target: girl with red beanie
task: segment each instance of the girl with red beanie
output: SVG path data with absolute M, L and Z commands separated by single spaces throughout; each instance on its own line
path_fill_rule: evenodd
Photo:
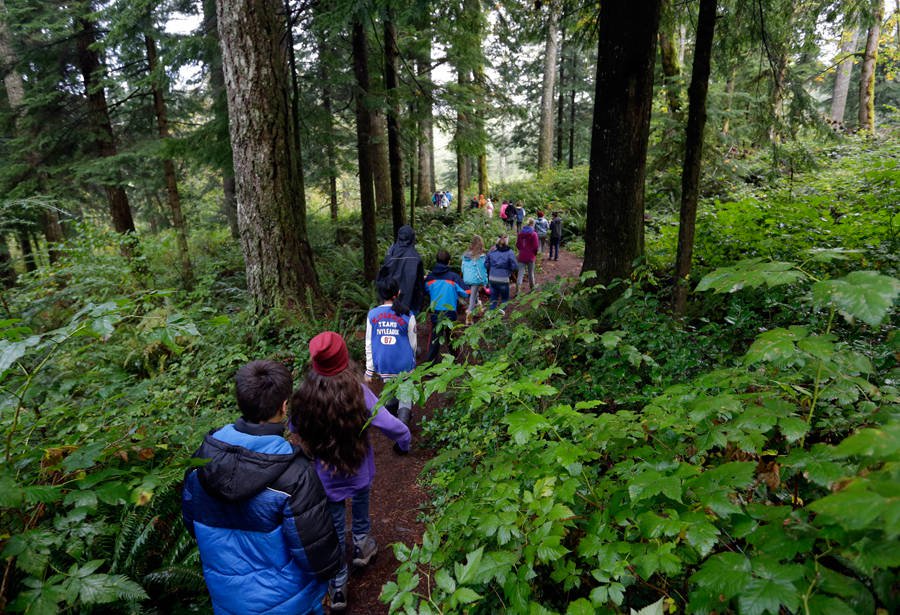
M 306 451 L 316 460 L 316 470 L 326 492 L 330 512 L 343 551 L 345 542 L 346 500 L 351 499 L 353 551 L 352 564 L 357 567 L 367 566 L 377 551 L 377 544 L 370 534 L 369 503 L 370 489 L 375 471 L 373 450 L 369 438 L 368 424 L 377 427 L 395 443 L 395 452 L 407 453 L 412 439 L 408 427 L 377 403 L 378 397 L 362 382 L 362 375 L 350 360 L 346 344 L 339 334 L 327 331 L 316 335 L 309 343 L 311 367 L 291 401 L 291 429 L 299 438 Z M 328 592 L 332 612 L 346 609 L 349 571 L 346 563 L 330 583 Z

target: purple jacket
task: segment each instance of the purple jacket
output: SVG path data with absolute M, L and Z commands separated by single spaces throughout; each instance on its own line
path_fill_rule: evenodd
M 375 474 L 374 455 L 371 442 L 367 455 L 354 475 L 335 474 L 319 460 L 316 461 L 316 471 L 324 488 L 329 501 L 336 502 L 352 497 L 354 493 L 371 485 Z M 382 406 L 378 406 L 370 425 L 377 427 L 389 438 L 398 444 L 402 450 L 408 451 L 411 443 L 411 435 L 408 427 Z M 370 411 L 377 406 L 378 398 L 366 385 L 361 383 L 364 393 L 366 406 Z
M 518 252 L 518 261 L 522 263 L 527 263 L 534 262 L 537 254 L 540 249 L 540 241 L 538 236 L 531 226 L 524 226 L 517 236 L 516 245 Z

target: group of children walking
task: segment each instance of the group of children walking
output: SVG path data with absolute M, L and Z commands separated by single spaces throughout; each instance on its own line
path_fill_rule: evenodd
M 194 456 L 207 462 L 186 472 L 182 501 L 183 520 L 198 544 L 205 579 L 216 613 L 322 613 L 326 593 L 332 613 L 346 609 L 350 566 L 365 567 L 379 550 L 370 530 L 369 505 L 375 466 L 369 426 L 377 428 L 394 443 L 394 452 L 405 455 L 411 445 L 412 398 L 402 393 L 382 406 L 368 384 L 378 377 L 387 382 L 416 368 L 417 316 L 429 300 L 432 328 L 427 361 L 437 361 L 442 347 L 449 342 L 450 322 L 457 320 L 458 301 L 466 299 L 468 320 L 477 312 L 480 291 L 488 289 L 491 310 L 509 301 L 510 277 L 517 273 L 520 286 L 527 271 L 530 289 L 534 287 L 534 261 L 549 234 L 551 255 L 558 247 L 562 221 L 557 213 L 549 224 L 539 211 L 537 220 L 528 219 L 517 236 L 518 257 L 504 232 L 488 252 L 481 237 L 476 234 L 462 257 L 462 276 L 451 270 L 449 252 L 439 249 L 435 268 L 425 277 L 412 228 L 404 225 L 388 252 L 375 285 L 381 302 L 367 313 L 364 373 L 350 359 L 345 340 L 336 332 L 324 331 L 309 341 L 309 369 L 295 391 L 290 371 L 278 361 L 256 360 L 240 368 L 235 377 L 235 395 L 240 417 L 233 423 L 209 432 Z M 346 502 L 350 501 L 352 550 L 349 565 L 345 554 Z

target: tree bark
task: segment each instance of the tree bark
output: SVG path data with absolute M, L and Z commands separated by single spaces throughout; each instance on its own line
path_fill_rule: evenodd
M 352 42 L 353 64 L 357 87 L 355 95 L 356 103 L 356 123 L 362 226 L 364 276 L 367 281 L 374 281 L 377 274 L 378 264 L 375 212 L 376 208 L 373 181 L 373 169 L 370 131 L 373 123 L 371 119 L 366 99 L 370 90 L 368 63 L 368 46 L 365 28 L 357 17 L 352 24 Z
M 84 81 L 85 93 L 87 98 L 89 119 L 92 125 L 94 137 L 94 145 L 100 158 L 112 157 L 118 153 L 104 88 L 101 81 L 103 68 L 100 57 L 94 47 L 97 41 L 96 24 L 88 18 L 81 17 L 77 20 L 79 29 L 76 35 L 76 44 L 78 63 Z M 104 187 L 107 197 L 114 229 L 120 233 L 134 233 L 135 228 L 127 194 L 123 186 L 117 183 L 106 183 Z
M 329 210 L 332 221 L 336 221 L 338 217 L 337 174 L 337 163 L 333 117 L 333 98 L 330 77 L 328 73 L 327 63 L 328 49 L 323 35 L 319 37 L 319 65 L 320 71 L 319 75 L 322 83 L 322 104 L 325 112 L 326 124 L 325 129 L 327 142 L 326 147 L 326 153 L 328 169 L 329 187 Z
M 673 297 L 674 313 L 679 316 L 684 314 L 691 270 L 702 156 L 704 131 L 707 118 L 706 106 L 717 5 L 716 0 L 700 0 L 697 30 L 690 85 L 688 93 L 689 105 L 685 144 L 685 155 L 682 173 L 682 187 L 678 243 L 675 266 L 675 283 Z
M 853 64 L 853 55 L 856 51 L 860 32 L 858 27 L 854 25 L 850 31 L 843 33 L 840 49 L 840 60 L 836 69 L 830 113 L 830 117 L 833 122 L 839 123 L 843 121 L 850 83 Z
M 209 70 L 210 90 L 212 101 L 212 113 L 215 118 L 216 134 L 216 147 L 224 149 L 224 155 L 219 158 L 222 177 L 223 197 L 221 209 L 228 223 L 231 235 L 235 240 L 240 238 L 237 220 L 236 186 L 234 177 L 233 158 L 229 141 L 227 100 L 218 31 L 215 0 L 203 0 L 202 7 L 206 40 L 204 49 L 206 61 Z
M 574 152 L 575 130 L 576 109 L 575 68 L 576 67 L 574 53 L 572 57 L 570 81 L 571 81 L 569 109 L 569 126 L 568 155 L 568 169 L 574 169 Z
M 182 281 L 185 287 L 189 289 L 193 287 L 194 280 L 187 239 L 186 227 L 182 210 L 174 162 L 171 157 L 164 155 L 163 166 L 168 205 L 171 212 L 181 264 Z M 158 57 L 155 40 L 152 36 L 145 33 L 144 37 L 154 103 L 158 135 L 161 141 L 165 142 L 170 136 L 165 99 L 163 95 L 163 86 L 160 81 L 160 70 L 158 66 Z
M 391 182 L 386 127 L 386 118 L 384 113 L 377 109 L 369 109 L 369 115 L 371 124 L 370 133 L 370 148 L 372 152 L 372 167 L 377 211 L 382 214 L 390 211 L 391 191 Z M 371 98 L 373 93 L 370 88 L 368 97 Z
M 555 161 L 557 165 L 562 165 L 563 161 L 563 146 L 565 131 L 564 127 L 565 87 L 565 31 L 561 34 L 559 67 L 558 70 L 559 74 L 557 88 L 557 114 L 555 131 L 556 137 L 556 156 Z
M 427 37 L 427 42 L 422 42 L 421 54 L 417 61 L 417 70 L 420 84 L 424 84 L 416 96 L 417 110 L 419 117 L 419 125 L 417 155 L 418 166 L 417 181 L 417 196 L 416 205 L 420 210 L 431 206 L 431 196 L 434 192 L 433 144 L 432 133 L 433 111 L 433 101 L 431 87 L 431 39 L 430 30 L 426 29 L 421 36 Z M 414 222 L 414 216 L 410 214 L 410 223 Z
M 673 16 L 669 16 L 666 25 L 660 28 L 659 35 L 660 56 L 662 72 L 664 77 L 668 110 L 670 114 L 677 115 L 681 109 L 681 92 L 680 87 L 681 65 L 679 58 L 679 53 L 676 45 Z M 666 0 L 666 10 L 671 12 L 671 0 Z
M 18 241 L 22 252 L 24 265 L 26 272 L 32 272 L 37 269 L 34 252 L 27 228 L 22 227 L 17 230 Z
M 467 156 L 462 142 L 465 138 L 466 126 L 468 119 L 461 107 L 457 112 L 456 139 L 457 187 L 457 193 L 455 197 L 457 201 L 457 212 L 462 215 L 464 204 L 464 193 L 469 183 L 468 165 Z M 467 71 L 461 68 L 457 68 L 457 79 L 460 92 L 466 92 L 467 90 L 469 81 Z
M 400 130 L 400 114 L 398 82 L 398 68 L 399 50 L 397 46 L 397 29 L 393 19 L 393 12 L 389 6 L 383 26 L 385 54 L 384 65 L 385 84 L 389 102 L 387 123 L 388 133 L 388 147 L 391 187 L 391 208 L 393 231 L 392 237 L 396 237 L 399 230 L 406 222 L 405 200 L 403 176 L 404 175 L 402 149 Z
M 305 204 L 298 195 L 302 195 L 302 183 L 290 104 L 291 92 L 285 43 L 285 23 L 279 0 L 218 0 L 217 11 L 230 121 L 230 129 L 237 189 L 238 221 L 247 274 L 247 285 L 258 313 L 280 308 L 295 310 L 319 295 L 318 282 L 306 233 Z
M 634 260 L 643 254 L 644 183 L 649 125 L 653 94 L 653 73 L 661 0 L 647 0 L 639 3 L 614 0 L 601 3 L 599 19 L 599 39 L 588 191 L 588 200 L 583 271 L 596 271 L 598 283 L 605 284 L 616 278 L 627 278 L 631 273 Z
M 726 107 L 724 115 L 724 119 L 722 129 L 722 135 L 726 135 L 729 133 L 730 125 L 730 117 L 733 107 L 733 99 L 737 68 L 733 67 L 726 82 L 725 90 L 726 94 Z
M 874 107 L 875 91 L 875 68 L 877 60 L 878 42 L 880 35 L 881 22 L 883 18 L 883 0 L 873 0 L 875 11 L 873 22 L 868 31 L 864 59 L 861 67 L 859 91 L 859 105 L 858 122 L 860 130 L 866 131 L 870 134 L 874 134 L 875 124 L 875 111 Z
M 539 133 L 538 154 L 537 166 L 539 171 L 552 167 L 553 155 L 554 90 L 556 78 L 559 30 L 559 21 L 558 8 L 551 3 L 549 12 L 545 45 Z

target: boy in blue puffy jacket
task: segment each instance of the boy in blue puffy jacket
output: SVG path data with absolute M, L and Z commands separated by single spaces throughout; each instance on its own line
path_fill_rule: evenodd
M 260 613 L 290 615 L 323 612 L 322 603 L 329 579 L 340 570 L 343 560 L 323 489 L 314 466 L 299 447 L 294 446 L 283 437 L 292 383 L 291 374 L 284 365 L 273 361 L 253 361 L 236 373 L 236 396 L 241 415 L 234 423 L 208 433 L 194 457 L 210 460 L 201 467 L 187 471 L 182 501 L 183 521 L 198 543 L 204 576 L 216 615 Z
M 436 362 L 440 354 L 441 347 L 445 344 L 449 345 L 451 326 L 449 321 L 456 321 L 458 316 L 457 311 L 457 306 L 459 299 L 469 299 L 468 288 L 458 273 L 451 271 L 449 265 L 451 256 L 446 249 L 440 249 L 437 253 L 436 259 L 437 263 L 425 279 L 426 292 L 430 298 L 432 330 L 428 358 L 428 362 Z

